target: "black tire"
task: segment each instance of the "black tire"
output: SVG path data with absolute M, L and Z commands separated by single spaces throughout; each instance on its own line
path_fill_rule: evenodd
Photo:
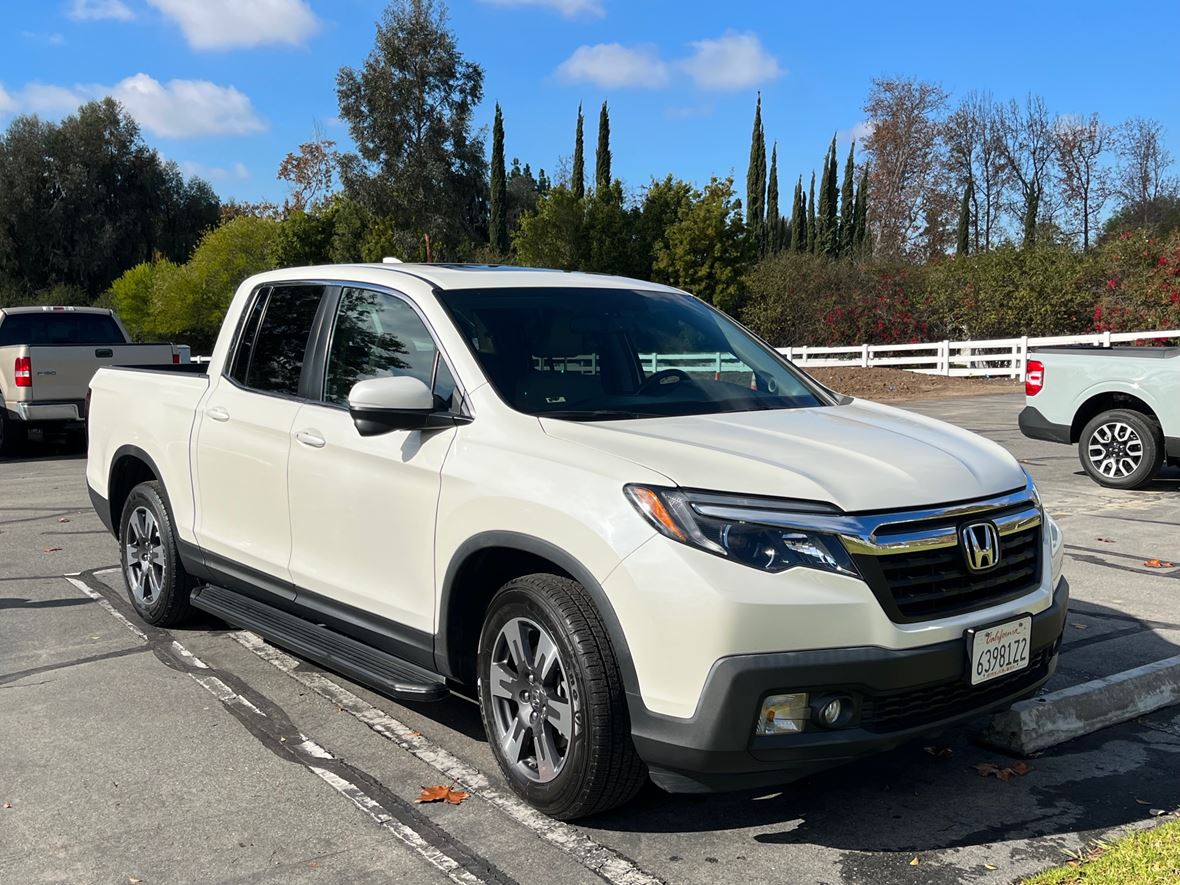
M 545 573 L 516 578 L 503 587 L 491 601 L 481 636 L 478 665 L 480 706 L 486 731 L 499 767 L 514 791 L 535 808 L 556 819 L 570 820 L 599 813 L 630 801 L 647 780 L 647 771 L 633 744 L 625 694 L 611 643 L 597 610 L 577 582 Z M 559 770 L 549 782 L 539 782 L 522 773 L 522 764 L 508 758 L 499 738 L 498 716 L 505 716 L 504 699 L 491 691 L 491 669 L 501 633 L 522 619 L 544 629 L 558 650 L 558 663 L 565 679 L 573 726 Z M 524 731 L 535 748 L 535 729 Z
M 185 570 L 180 560 L 171 514 L 159 482 L 151 481 L 135 486 L 125 502 L 119 525 L 121 562 L 130 600 L 138 615 L 147 623 L 163 627 L 178 626 L 190 620 L 193 614 L 189 596 L 196 583 Z M 135 574 L 143 575 L 143 583 L 137 593 Z M 135 553 L 150 551 L 150 559 L 148 563 Z M 137 520 L 135 527 L 130 526 L 133 518 Z
M 1160 470 L 1164 456 L 1163 436 L 1159 423 L 1140 412 L 1124 409 L 1114 409 L 1099 414 L 1087 423 L 1079 440 L 1079 459 L 1084 470 L 1092 479 L 1104 487 L 1127 490 L 1140 488 L 1150 482 Z M 1126 428 L 1128 432 L 1126 438 L 1121 439 L 1117 428 Z M 1133 470 L 1127 469 L 1132 462 L 1137 465 Z
M 0 405 L 0 456 L 9 457 L 16 457 L 23 453 L 27 444 L 27 430 L 20 422 L 14 421 L 8 417 L 3 407 Z

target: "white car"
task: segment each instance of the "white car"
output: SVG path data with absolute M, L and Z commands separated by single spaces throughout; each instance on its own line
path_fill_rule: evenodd
M 566 820 L 627 802 L 648 777 L 670 791 L 700 791 L 777 784 L 928 733 L 1035 692 L 1054 672 L 1068 600 L 1058 530 L 1045 514 L 1031 479 L 1004 449 L 964 430 L 907 412 L 833 394 L 702 300 L 666 286 L 598 275 L 472 266 L 381 264 L 290 269 L 252 277 L 237 290 L 209 363 L 161 371 L 101 369 L 92 382 L 88 480 L 95 509 L 118 539 L 132 603 L 146 622 L 169 626 L 199 608 L 400 699 L 440 699 L 453 690 L 477 694 L 491 745 L 509 784 L 540 811 Z

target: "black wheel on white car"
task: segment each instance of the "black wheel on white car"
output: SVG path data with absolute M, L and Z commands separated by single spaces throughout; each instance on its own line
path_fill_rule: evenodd
M 557 819 L 569 820 L 605 811 L 629 801 L 646 781 L 646 769 L 632 743 L 625 696 L 612 647 L 600 617 L 579 583 L 546 573 L 515 578 L 499 591 L 490 604 L 481 637 L 478 663 L 479 697 L 485 730 L 500 768 L 514 791 L 536 808 Z
M 1117 489 L 1136 489 L 1151 481 L 1160 469 L 1163 461 L 1163 442 L 1161 429 L 1155 421 L 1139 412 L 1131 410 L 1115 409 L 1096 415 L 1083 429 L 1079 443 L 1079 456 L 1083 468 L 1092 479 L 1104 486 Z
M 182 624 L 191 617 L 190 595 L 195 582 L 184 569 L 180 561 L 171 516 L 159 483 L 154 481 L 139 484 L 133 489 L 125 502 L 120 522 L 119 536 L 123 571 L 131 603 L 144 621 L 157 626 L 174 626 Z

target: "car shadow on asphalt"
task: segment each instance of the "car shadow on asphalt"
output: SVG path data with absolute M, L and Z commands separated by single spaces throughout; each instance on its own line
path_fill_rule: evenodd
M 1180 708 L 1174 707 L 1058 745 L 1033 758 L 1018 760 L 976 742 L 988 718 L 973 720 L 933 736 L 779 787 L 730 794 L 670 795 L 649 784 L 630 805 L 579 823 L 589 829 L 633 833 L 682 833 L 750 829 L 755 843 L 818 845 L 840 850 L 917 852 L 1101 830 L 1145 820 L 1151 808 L 1171 810 L 1180 805 Z M 1180 654 L 1180 647 L 1153 638 L 1152 652 L 1164 657 Z M 1131 621 L 1123 612 L 1086 603 L 1086 615 L 1110 614 Z M 1002 779 L 977 766 L 1014 769 Z M 1070 651 L 1067 643 L 1060 661 L 1068 667 Z

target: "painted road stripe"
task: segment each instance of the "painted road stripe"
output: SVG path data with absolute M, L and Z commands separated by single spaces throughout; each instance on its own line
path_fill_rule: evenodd
M 662 885 L 662 881 L 611 849 L 596 842 L 568 824 L 549 818 L 512 795 L 498 788 L 480 771 L 429 740 L 413 729 L 319 673 L 299 669 L 300 661 L 266 642 L 255 633 L 237 630 L 229 635 L 250 651 L 358 719 L 375 732 L 439 771 L 445 779 L 457 783 L 467 791 L 476 794 L 537 836 L 571 856 L 579 863 L 613 885 Z
M 431 865 L 459 885 L 484 885 L 484 880 L 464 868 L 460 862 L 429 842 L 415 829 L 392 815 L 375 799 L 355 784 L 334 772 L 315 764 L 310 760 L 335 761 L 335 757 L 327 750 L 301 734 L 301 743 L 289 748 L 300 763 Z M 175 655 L 179 662 L 193 668 L 186 673 L 226 707 L 236 706 L 265 719 L 266 715 L 259 707 L 235 691 L 218 677 L 198 671 L 209 669 L 207 664 L 177 641 L 173 640 L 167 650 Z M 134 634 L 150 644 L 152 640 L 119 611 L 103 594 L 87 585 L 80 575 L 64 575 L 71 584 L 93 600 Z

